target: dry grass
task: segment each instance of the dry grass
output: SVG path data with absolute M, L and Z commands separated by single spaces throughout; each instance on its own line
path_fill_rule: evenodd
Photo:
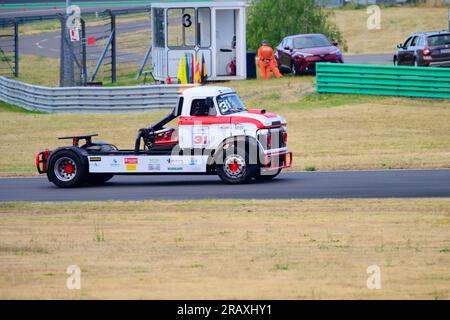
M 449 136 L 450 102 L 437 100 L 394 98 L 342 95 L 306 95 L 314 90 L 310 76 L 301 78 L 287 78 L 265 82 L 262 90 L 261 82 L 253 81 L 232 82 L 227 84 L 235 88 L 248 107 L 259 107 L 279 113 L 287 118 L 289 130 L 289 147 L 294 153 L 294 170 L 303 170 L 311 166 L 318 170 L 353 169 L 412 168 L 450 168 L 450 141 Z M 45 148 L 54 148 L 62 144 L 56 137 L 75 134 L 100 133 L 99 139 L 114 143 L 120 148 L 132 149 L 137 129 L 152 123 L 163 116 L 164 112 L 92 115 L 66 115 L 23 113 L 3 107 L 0 111 L 0 175 L 26 175 L 35 174 L 34 161 L 35 153 Z
M 20 70 L 19 75 L 19 80 L 38 85 L 48 86 L 52 86 L 59 87 L 60 72 L 59 70 L 60 66 L 60 62 L 58 58 L 50 58 L 42 56 L 24 55 L 20 55 L 20 62 L 19 66 Z
M 129 299 L 348 299 L 448 299 L 450 286 L 450 235 L 449 231 L 450 199 L 420 199 L 416 200 L 350 200 L 316 201 L 231 201 L 70 203 L 64 204 L 32 203 L 0 203 L 0 299 L 28 298 L 35 299 L 61 298 L 68 299 L 110 298 Z M 66 290 L 66 267 L 77 264 L 82 270 L 80 291 Z M 374 291 L 366 289 L 367 267 L 375 264 L 381 268 L 382 289 Z M 105 239 L 99 240 L 99 229 Z
M 22 81 L 38 85 L 54 87 L 59 87 L 60 69 L 60 61 L 56 58 L 50 58 L 42 56 L 22 55 L 20 61 L 20 69 L 19 80 Z M 116 71 L 117 81 L 116 85 L 139 85 L 143 84 L 143 79 L 137 80 L 139 81 L 134 80 L 139 68 L 138 64 L 126 63 L 118 63 Z M 102 66 L 99 71 L 97 76 L 96 81 L 102 81 L 106 85 L 110 85 L 111 79 L 110 66 Z M 91 61 L 90 68 L 94 68 L 93 60 Z
M 390 7 L 381 9 L 381 30 L 367 30 L 367 23 L 368 15 L 365 8 L 357 10 L 335 10 L 335 20 L 338 26 L 347 42 L 348 48 L 348 53 L 354 54 L 375 53 L 395 53 L 397 43 L 404 42 L 409 34 L 420 31 L 445 30 L 448 26 L 448 10 L 444 7 L 439 8 L 421 7 Z
M 450 168 L 450 111 L 449 102 L 388 98 L 363 103 L 345 104 L 339 107 L 283 112 L 288 118 L 289 128 L 289 147 L 294 151 L 297 170 L 312 166 L 319 170 L 354 169 L 430 168 Z

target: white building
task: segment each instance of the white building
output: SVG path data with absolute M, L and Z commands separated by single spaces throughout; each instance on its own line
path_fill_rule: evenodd
M 152 46 L 153 75 L 156 80 L 163 81 L 169 76 L 173 80 L 177 79 L 179 60 L 184 55 L 199 55 L 201 59 L 204 55 L 209 80 L 241 80 L 246 78 L 246 1 L 216 1 L 214 2 L 199 2 L 177 3 L 164 2 L 152 4 L 153 33 Z M 230 66 L 234 60 L 235 68 L 234 75 Z

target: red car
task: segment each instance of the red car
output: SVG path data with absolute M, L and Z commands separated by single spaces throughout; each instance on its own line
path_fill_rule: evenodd
M 337 46 L 337 42 L 332 42 L 325 36 L 321 34 L 302 34 L 300 35 L 289 36 L 283 39 L 283 40 L 276 49 L 276 58 L 278 62 L 279 68 L 282 73 L 291 73 L 295 75 L 306 73 L 315 73 L 315 63 L 320 62 L 343 63 L 343 57 L 342 53 Z

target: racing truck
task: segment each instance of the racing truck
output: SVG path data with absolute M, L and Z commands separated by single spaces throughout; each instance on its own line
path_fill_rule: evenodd
M 176 106 L 169 114 L 155 124 L 139 130 L 132 150 L 120 150 L 112 144 L 93 140 L 98 134 L 62 137 L 58 139 L 71 139 L 71 145 L 36 153 L 36 167 L 40 174 L 46 174 L 50 182 L 61 188 L 77 187 L 87 184 L 102 184 L 112 179 L 114 175 L 218 175 L 224 183 L 239 184 L 248 183 L 253 179 L 265 181 L 275 178 L 284 169 L 292 166 L 292 153 L 288 151 L 287 144 L 288 137 L 286 119 L 263 109 L 251 109 L 247 110 L 237 94 L 231 88 L 212 86 L 203 86 L 186 89 L 181 93 Z M 176 128 L 169 127 L 169 123 L 178 123 Z

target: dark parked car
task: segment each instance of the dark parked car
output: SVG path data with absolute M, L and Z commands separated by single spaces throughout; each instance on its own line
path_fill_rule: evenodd
M 279 66 L 280 71 L 283 73 L 292 73 L 295 75 L 310 72 L 315 72 L 315 64 L 318 62 L 322 62 L 343 63 L 343 55 L 337 46 L 337 42 L 332 42 L 325 36 L 321 34 L 302 34 L 300 35 L 288 36 L 280 43 L 276 50 L 276 56 Z
M 450 31 L 442 31 L 440 32 L 433 32 L 415 33 L 408 37 L 405 43 L 397 45 L 398 50 L 393 59 L 394 65 L 415 66 L 450 66 Z

